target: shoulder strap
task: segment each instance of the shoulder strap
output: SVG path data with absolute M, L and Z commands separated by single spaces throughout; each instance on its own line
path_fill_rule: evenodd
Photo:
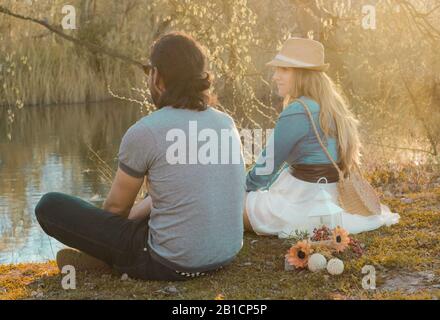
M 334 166 L 338 172 L 340 177 L 344 176 L 338 165 L 335 162 L 325 146 L 319 134 L 313 118 L 311 113 L 306 103 L 305 103 L 300 99 L 298 99 L 294 100 L 300 102 L 303 106 L 310 121 L 315 134 L 321 147 L 328 158 Z

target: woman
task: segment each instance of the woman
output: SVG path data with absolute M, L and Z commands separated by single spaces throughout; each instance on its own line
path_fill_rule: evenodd
M 282 238 L 287 237 L 299 230 L 311 230 L 309 215 L 316 213 L 318 196 L 323 189 L 331 196 L 330 201 L 337 205 L 338 192 L 337 188 L 338 172 L 322 148 L 314 131 L 305 106 L 296 99 L 300 99 L 309 110 L 322 140 L 331 156 L 345 175 L 359 164 L 361 147 L 358 130 L 358 122 L 349 109 L 343 97 L 338 91 L 334 83 L 325 72 L 330 65 L 324 62 L 324 48 L 322 44 L 311 39 L 291 38 L 286 41 L 281 50 L 268 65 L 276 68 L 273 78 L 277 86 L 279 95 L 284 98 L 284 107 L 276 123 L 273 133 L 255 166 L 247 174 L 247 195 L 244 216 L 245 229 L 251 230 L 260 235 L 276 235 Z M 384 225 L 390 225 L 398 222 L 399 215 L 390 212 L 387 206 L 382 205 L 382 214 L 368 217 L 342 211 L 339 215 L 341 226 L 351 233 L 356 233 L 376 229 Z M 273 170 L 268 173 L 262 169 L 272 163 Z M 319 179 L 328 183 L 317 183 Z

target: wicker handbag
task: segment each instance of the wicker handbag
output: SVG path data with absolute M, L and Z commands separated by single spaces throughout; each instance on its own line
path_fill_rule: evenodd
M 381 214 L 381 206 L 379 198 L 374 189 L 363 177 L 359 167 L 355 164 L 355 171 L 351 172 L 345 177 L 343 173 L 333 159 L 322 141 L 317 129 L 311 113 L 307 105 L 301 99 L 296 99 L 296 101 L 300 102 L 304 107 L 312 125 L 315 134 L 324 152 L 338 172 L 339 176 L 338 188 L 339 194 L 339 204 L 346 212 L 366 216 L 376 215 Z

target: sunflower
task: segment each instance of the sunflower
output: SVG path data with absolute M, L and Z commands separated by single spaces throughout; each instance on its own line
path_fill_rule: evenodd
M 307 265 L 308 259 L 313 250 L 312 250 L 311 246 L 307 240 L 303 240 L 298 242 L 293 246 L 289 249 L 288 253 L 285 256 L 289 264 L 296 267 L 297 268 L 305 268 Z
M 332 237 L 333 245 L 334 249 L 338 252 L 342 252 L 348 247 L 350 242 L 350 238 L 348 232 L 344 229 L 338 226 L 332 232 Z

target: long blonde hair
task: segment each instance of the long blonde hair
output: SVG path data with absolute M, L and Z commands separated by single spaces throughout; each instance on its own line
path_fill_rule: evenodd
M 308 97 L 316 101 L 320 106 L 320 113 L 319 118 L 321 128 L 326 137 L 332 137 L 337 139 L 340 165 L 343 172 L 348 173 L 354 165 L 359 165 L 360 159 L 360 152 L 361 146 L 358 129 L 358 121 L 350 110 L 345 99 L 333 81 L 326 73 L 303 69 L 292 68 L 293 72 L 293 85 L 289 95 L 285 97 L 284 102 L 285 106 L 294 100 L 302 96 Z

